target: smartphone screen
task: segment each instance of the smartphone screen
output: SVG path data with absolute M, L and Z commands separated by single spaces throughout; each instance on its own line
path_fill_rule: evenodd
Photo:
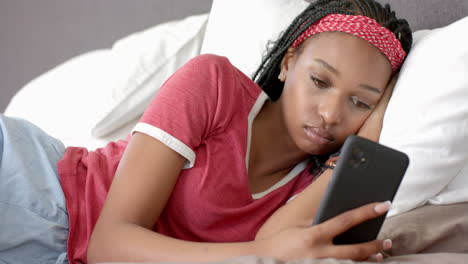
M 346 211 L 374 202 L 392 201 L 409 164 L 409 159 L 407 155 L 401 152 L 358 136 L 352 135 L 345 142 L 342 148 L 340 156 L 335 169 L 322 199 L 318 210 L 314 218 L 314 225 L 321 223 Z M 385 214 L 383 216 L 367 221 L 341 234 L 334 239 L 334 244 L 351 244 L 367 242 L 376 239 L 385 218 Z

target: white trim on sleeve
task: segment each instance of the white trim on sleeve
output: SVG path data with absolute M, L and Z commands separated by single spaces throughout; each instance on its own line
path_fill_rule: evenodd
M 135 132 L 141 132 L 150 136 L 160 141 L 187 159 L 187 161 L 184 166 L 184 169 L 192 168 L 194 165 L 196 156 L 194 151 L 185 144 L 173 136 L 161 129 L 146 123 L 137 123 L 133 130 L 131 132 L 132 135 Z

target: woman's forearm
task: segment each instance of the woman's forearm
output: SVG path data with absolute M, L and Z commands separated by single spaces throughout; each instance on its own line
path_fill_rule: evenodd
M 313 219 L 318 208 L 323 195 L 334 170 L 328 169 L 316 180 L 295 198 L 275 212 L 260 229 L 256 236 L 256 240 L 264 238 L 281 230 L 291 227 L 303 226 L 303 227 L 312 225 Z M 380 110 L 375 112 L 369 117 L 367 121 L 360 130 L 358 135 L 378 143 L 382 127 L 384 111 Z
M 311 184 L 293 199 L 275 212 L 265 223 L 258 232 L 256 236 L 256 240 L 260 240 L 268 237 L 282 230 L 292 227 L 302 227 L 311 226 L 316 212 L 317 211 L 322 197 L 324 193 L 333 172 L 332 170 L 327 169 Z
M 383 112 L 382 114 L 378 113 L 375 113 L 370 116 L 368 120 L 370 122 L 366 122 L 360 130 L 358 134 L 357 135 L 368 139 L 377 142 L 379 141 L 380 136 L 383 124 Z
M 222 260 L 238 256 L 251 255 L 264 255 L 259 243 L 257 241 L 233 243 L 208 243 L 192 242 L 171 238 L 133 224 L 120 224 L 100 231 L 103 232 L 111 232 L 111 235 L 93 234 L 94 238 L 90 242 L 88 250 L 88 263 L 109 262 L 209 262 Z
M 326 188 L 334 170 L 327 169 L 322 175 L 291 201 L 282 207 L 269 218 L 256 235 L 256 239 L 261 239 L 269 236 L 274 233 L 289 227 L 306 226 L 310 226 L 312 222 Z M 367 122 L 359 132 L 358 135 L 373 141 L 378 142 L 382 128 L 382 124 L 383 114 L 375 113 L 369 118 L 371 122 Z

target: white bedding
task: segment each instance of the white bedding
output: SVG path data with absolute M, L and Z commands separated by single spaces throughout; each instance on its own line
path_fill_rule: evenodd
M 157 25 L 141 32 L 137 32 L 116 41 L 111 48 L 88 52 L 71 59 L 32 80 L 14 96 L 4 113 L 8 115 L 28 119 L 53 136 L 63 141 L 66 146 L 81 146 L 94 149 L 110 141 L 124 138 L 131 130 L 161 85 L 173 72 L 190 59 L 199 54 L 204 37 L 208 14 L 201 14 Z

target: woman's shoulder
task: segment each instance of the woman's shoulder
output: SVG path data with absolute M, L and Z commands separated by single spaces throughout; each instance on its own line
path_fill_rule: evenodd
M 201 54 L 191 59 L 183 66 L 196 72 L 201 76 L 205 75 L 216 76 L 221 75 L 225 76 L 232 75 L 237 75 L 239 71 L 229 60 L 227 57 L 222 56 L 214 54 Z
M 239 92 L 242 91 L 248 91 L 251 97 L 257 98 L 261 90 L 261 88 L 249 77 L 234 65 L 231 62 L 227 57 L 214 54 L 203 54 L 195 57 L 187 62 L 186 66 L 191 73 L 196 73 L 196 75 L 199 79 L 210 80 L 218 85 L 222 84 L 223 88 L 229 87 L 233 85 L 237 86 L 237 88 L 242 87 L 242 89 L 228 89 L 230 90 Z
M 200 65 L 200 64 L 208 66 L 209 65 L 222 65 L 227 66 L 234 67 L 227 57 L 219 55 L 213 54 L 200 54 L 202 55 L 198 55 L 190 60 L 189 63 L 196 64 Z
M 217 75 L 232 75 L 241 76 L 248 79 L 252 82 L 252 80 L 241 71 L 234 65 L 231 62 L 227 57 L 219 55 L 213 54 L 202 54 L 195 57 L 188 61 L 186 65 L 191 68 L 196 70 L 214 73 Z

